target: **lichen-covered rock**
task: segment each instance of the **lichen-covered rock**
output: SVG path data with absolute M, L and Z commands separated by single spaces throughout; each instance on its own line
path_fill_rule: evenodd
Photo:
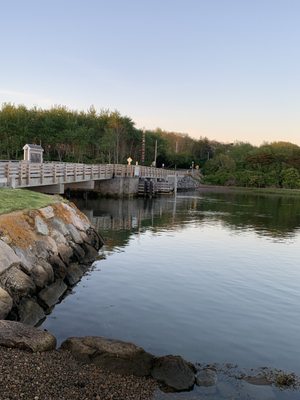
M 152 377 L 154 378 L 170 389 L 176 391 L 181 391 L 190 390 L 194 386 L 195 380 L 195 374 L 192 365 L 179 356 L 168 355 L 168 356 L 159 357 L 154 360 L 154 364 L 151 373 Z
M 13 305 L 13 301 L 11 297 L 5 290 L 0 287 L 0 320 L 6 318 L 6 317 L 9 313 L 11 310 Z
M 68 213 L 69 219 L 71 224 L 77 229 L 81 231 L 85 231 L 89 228 L 90 224 L 86 216 L 79 211 L 74 205 L 71 205 L 64 203 L 62 205 Z
M 50 308 L 56 304 L 67 290 L 67 285 L 61 280 L 56 280 L 54 283 L 40 291 L 38 295 L 38 296 L 46 306 Z
M 80 280 L 88 265 L 99 255 L 92 243 L 98 248 L 99 237 L 92 227 L 86 216 L 79 211 L 75 205 L 62 202 L 55 202 L 50 206 L 37 210 L 21 211 L 0 216 L 0 285 L 7 295 L 2 294 L 2 303 L 0 303 L 0 316 L 7 317 L 8 313 L 12 319 L 20 319 L 26 323 L 35 324 L 45 314 L 41 307 L 47 311 L 59 301 L 67 289 L 67 285 L 72 286 Z
M 18 257 L 14 251 L 8 244 L 1 240 L 0 241 L 0 274 L 7 270 L 10 267 L 15 264 L 17 264 L 21 262 L 20 258 Z
M 87 337 L 75 338 L 70 338 L 63 342 L 61 348 L 64 350 L 69 350 L 77 360 L 87 363 L 92 363 L 104 369 L 124 375 L 149 376 L 151 371 L 152 363 L 154 357 L 143 349 L 133 344 L 116 340 L 108 339 L 101 337 Z
M 18 322 L 0 320 L 0 346 L 20 349 L 35 352 L 40 352 L 52 350 L 56 349 L 56 339 L 53 335 L 48 332 L 40 330 Z
M 45 314 L 43 310 L 39 304 L 34 300 L 30 298 L 23 298 L 20 303 L 18 308 L 18 312 L 20 321 L 21 322 L 27 325 L 34 326 L 45 317 Z

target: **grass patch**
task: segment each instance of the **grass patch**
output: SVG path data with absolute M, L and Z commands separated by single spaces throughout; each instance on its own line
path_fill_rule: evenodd
M 19 210 L 32 209 L 36 209 L 44 207 L 49 205 L 59 200 L 59 196 L 52 196 L 23 189 L 12 189 L 0 188 L 0 214 L 6 214 L 15 211 Z

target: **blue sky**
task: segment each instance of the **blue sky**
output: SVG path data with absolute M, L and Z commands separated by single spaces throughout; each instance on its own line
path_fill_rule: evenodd
M 300 0 L 87 0 L 0 0 L 1 8 L 0 41 L 0 103 L 7 102 L 44 107 L 61 104 L 73 109 L 87 109 L 93 104 L 98 111 L 102 108 L 116 109 L 135 120 L 137 127 L 157 128 L 188 133 L 195 137 L 204 136 L 221 141 L 230 142 L 238 140 L 259 144 L 265 141 L 285 140 L 300 144 Z

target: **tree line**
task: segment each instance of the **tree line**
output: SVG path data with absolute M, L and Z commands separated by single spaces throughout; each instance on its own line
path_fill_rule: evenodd
M 204 166 L 203 170 L 206 182 L 211 184 L 222 185 L 230 185 L 248 187 L 257 187 L 300 188 L 300 147 L 294 144 L 287 142 L 280 142 L 266 143 L 258 147 L 252 145 L 248 143 L 238 142 L 233 144 L 220 146 L 215 153 L 213 158 L 207 161 Z
M 0 110 L 0 159 L 21 159 L 23 155 L 23 147 L 26 143 L 41 144 L 44 149 L 44 160 L 49 161 L 81 162 L 90 163 L 126 163 L 127 158 L 131 157 L 134 162 L 141 163 L 142 135 L 142 130 L 136 128 L 131 118 L 122 115 L 117 111 L 101 110 L 97 112 L 93 106 L 87 112 L 70 110 L 63 106 L 57 106 L 50 109 L 28 108 L 23 105 L 3 104 Z M 155 160 L 155 147 L 157 147 L 157 166 L 165 165 L 167 167 L 187 168 L 192 165 L 193 161 L 206 155 L 210 151 L 208 139 L 196 140 L 185 134 L 172 133 L 158 129 L 145 131 L 146 142 L 145 147 L 145 165 L 151 165 Z
M 122 115 L 117 111 L 103 110 L 97 111 L 93 106 L 87 111 L 75 111 L 63 106 L 55 106 L 50 109 L 28 108 L 23 105 L 5 104 L 0 108 L 0 159 L 23 159 L 23 146 L 27 143 L 41 144 L 44 149 L 44 160 L 49 161 L 80 162 L 89 163 L 126 163 L 129 156 L 135 162 L 142 163 L 142 130 L 137 128 L 134 122 L 130 117 Z M 145 131 L 145 165 L 152 165 L 155 160 L 155 149 L 157 149 L 156 165 L 172 168 L 191 168 L 199 165 L 206 183 L 221 185 L 230 185 L 254 187 L 279 187 L 296 188 L 300 187 L 300 147 L 292 143 L 282 142 L 266 143 L 259 147 L 243 142 L 229 143 L 222 143 L 203 137 L 196 139 L 185 134 L 174 132 L 168 132 L 158 129 Z

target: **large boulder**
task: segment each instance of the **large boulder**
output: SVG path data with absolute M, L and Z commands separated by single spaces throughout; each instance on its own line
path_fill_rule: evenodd
M 21 262 L 20 258 L 16 255 L 12 248 L 7 244 L 4 241 L 0 240 L 0 274 L 7 270 L 11 265 L 17 264 Z
M 50 206 L 49 206 L 39 209 L 40 214 L 44 217 L 42 218 L 49 219 L 54 218 L 54 211 L 52 207 Z
M 9 313 L 11 310 L 13 305 L 13 301 L 11 297 L 4 289 L 0 287 L 0 320 L 6 318 L 6 317 Z
M 35 228 L 38 234 L 45 236 L 47 236 L 49 234 L 49 230 L 47 225 L 40 216 L 36 216 L 35 219 Z
M 81 268 L 78 264 L 74 263 L 70 265 L 67 270 L 66 281 L 68 284 L 68 285 L 72 286 L 79 282 L 85 272 L 83 268 Z
M 38 322 L 45 318 L 45 314 L 43 309 L 41 307 L 34 299 L 28 298 L 23 298 L 20 303 L 18 307 L 19 320 L 24 324 L 34 326 L 38 324 Z
M 38 295 L 40 299 L 48 308 L 50 308 L 56 304 L 67 290 L 67 285 L 61 280 L 56 280 L 54 283 L 40 291 Z
M 99 337 L 84 337 L 80 338 L 72 337 L 63 342 L 61 348 L 65 350 L 69 350 L 77 360 L 87 363 L 92 363 L 104 369 L 123 375 L 148 376 L 150 375 L 153 359 L 154 357 L 143 349 L 131 343 Z
M 67 268 L 65 264 L 59 256 L 55 255 L 54 255 L 49 258 L 49 261 L 52 267 L 55 279 L 65 279 L 67 271 Z
M 71 224 L 67 224 L 66 226 L 68 230 L 68 232 L 72 239 L 76 244 L 81 244 L 83 240 L 82 239 L 79 231 Z
M 99 254 L 97 250 L 92 246 L 86 243 L 85 242 L 82 246 L 83 250 L 84 248 L 85 255 L 83 261 L 85 263 L 90 263 L 95 261 L 99 256 Z
M 40 352 L 52 350 L 56 349 L 56 338 L 51 334 L 45 331 L 42 331 L 24 324 L 17 322 L 0 320 L 0 346 L 12 348 L 16 348 L 33 352 Z
M 160 382 L 165 386 L 170 389 L 174 391 L 183 391 L 190 390 L 194 386 L 195 380 L 195 374 L 194 367 L 189 363 L 179 356 L 167 355 L 168 356 L 159 357 L 154 360 L 154 364 L 151 373 L 152 377 Z
M 16 301 L 20 298 L 36 291 L 36 287 L 33 281 L 27 274 L 22 271 L 20 266 L 13 266 L 8 270 L 0 276 L 0 280 L 1 286 L 5 288 L 9 293 Z
M 51 276 L 47 270 L 41 265 L 36 265 L 32 268 L 31 272 L 31 276 L 36 286 L 41 289 L 42 288 L 46 286 L 47 284 L 51 282 Z M 52 276 L 53 274 L 53 269 L 52 271 Z
M 58 247 L 58 253 L 63 262 L 68 265 L 73 255 L 73 251 L 71 247 L 67 245 L 63 244 L 59 244 Z

